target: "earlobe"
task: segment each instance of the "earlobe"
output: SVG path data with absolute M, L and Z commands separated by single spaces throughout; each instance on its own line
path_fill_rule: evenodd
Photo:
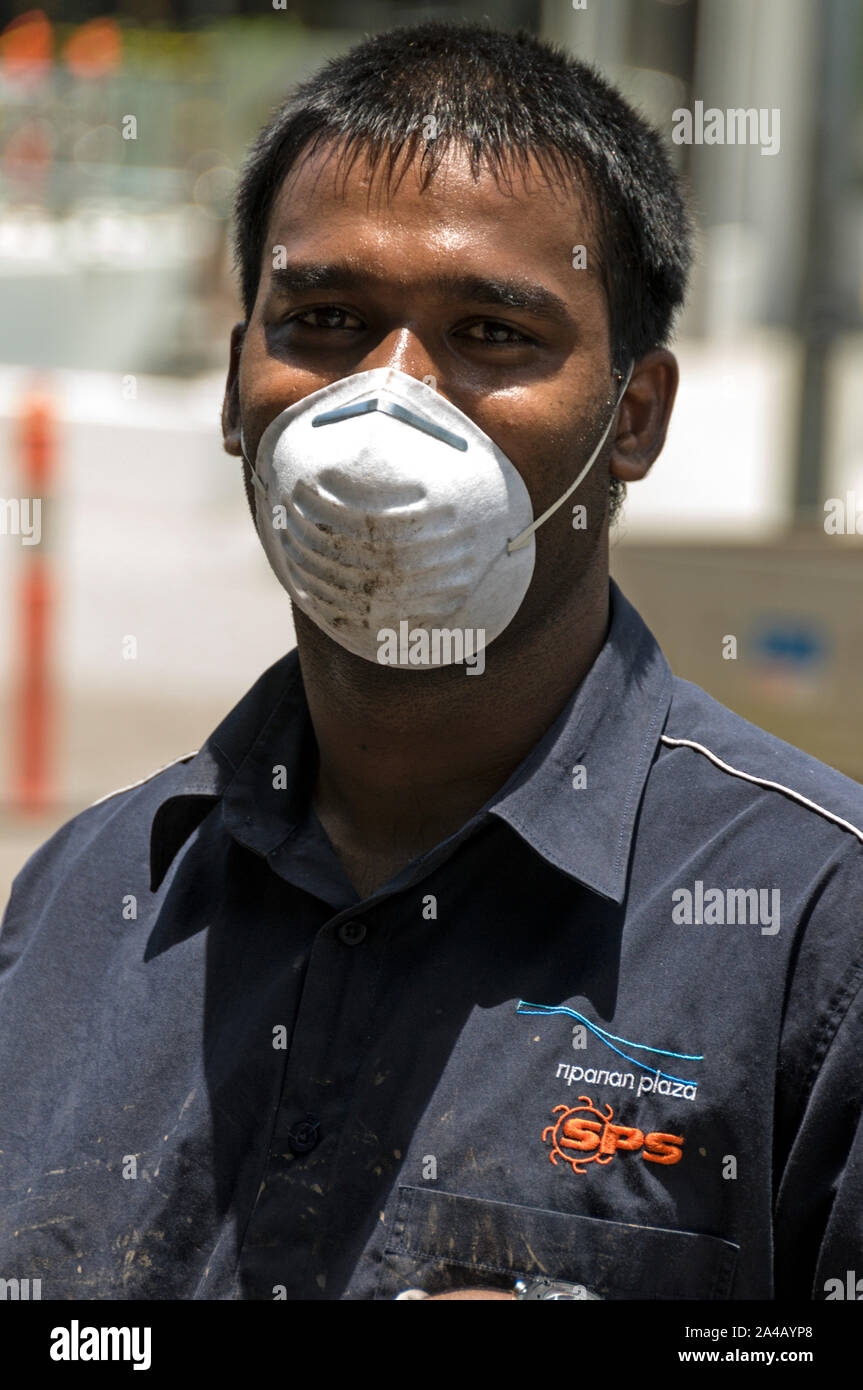
M 222 409 L 223 449 L 233 456 L 242 457 L 242 452 L 240 430 L 241 426 L 241 417 L 239 395 L 239 374 L 240 358 L 246 327 L 243 322 L 234 326 L 231 335 L 229 364 Z
M 628 483 L 641 480 L 649 470 L 654 459 L 646 457 L 639 447 L 639 438 L 630 430 L 616 439 L 610 463 L 610 474 L 621 481 Z

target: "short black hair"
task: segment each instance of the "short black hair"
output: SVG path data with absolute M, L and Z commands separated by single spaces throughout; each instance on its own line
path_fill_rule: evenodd
M 546 176 L 587 188 L 591 227 L 600 234 L 593 249 L 607 297 L 613 366 L 622 367 L 668 341 L 676 312 L 683 301 L 692 252 L 692 224 L 675 170 L 658 134 L 594 68 L 526 32 L 506 33 L 475 23 L 431 22 L 377 33 L 331 61 L 298 87 L 259 134 L 242 172 L 235 201 L 235 251 L 246 318 L 253 310 L 272 206 L 284 180 L 300 157 L 333 143 L 349 162 L 365 151 L 373 168 L 385 160 L 389 178 L 401 157 L 410 161 L 421 151 L 429 180 L 449 146 L 467 150 L 475 176 L 484 165 L 506 180 L 532 157 Z M 429 117 L 435 117 L 435 138 L 428 139 Z

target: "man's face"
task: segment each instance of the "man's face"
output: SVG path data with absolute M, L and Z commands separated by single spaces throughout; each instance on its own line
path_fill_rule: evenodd
M 575 188 L 549 187 L 537 170 L 502 187 L 488 171 L 474 179 L 466 155 L 452 150 L 424 189 L 415 162 L 389 191 L 361 156 L 346 177 L 328 148 L 298 166 L 287 178 L 273 206 L 256 302 L 244 334 L 237 333 L 225 407 L 229 425 L 243 424 L 246 452 L 253 460 L 263 431 L 282 410 L 331 382 L 369 369 L 392 366 L 419 379 L 432 377 L 437 389 L 481 427 L 514 464 L 527 485 L 536 517 L 567 489 L 601 433 L 618 385 L 611 370 L 608 312 L 585 202 Z M 535 620 L 562 593 L 571 593 L 606 531 L 609 469 L 599 461 L 571 501 L 587 506 L 587 530 L 574 530 L 571 505 L 566 503 L 538 532 L 535 579 L 512 628 Z M 586 247 L 587 268 L 580 267 L 579 246 Z

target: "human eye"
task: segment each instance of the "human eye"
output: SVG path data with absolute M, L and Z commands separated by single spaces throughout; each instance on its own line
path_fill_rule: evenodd
M 458 335 L 487 345 L 504 346 L 530 344 L 536 342 L 533 338 L 509 324 L 494 319 L 486 319 L 476 321 L 460 330 Z
M 283 326 L 297 325 L 301 327 L 315 329 L 357 331 L 365 326 L 358 316 L 343 308 L 336 305 L 325 305 L 292 312 L 281 320 Z

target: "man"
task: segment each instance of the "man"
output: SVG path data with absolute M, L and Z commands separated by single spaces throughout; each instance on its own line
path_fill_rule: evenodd
M 825 1298 L 861 1257 L 860 906 L 863 794 L 856 784 L 741 720 L 671 673 L 652 636 L 608 576 L 608 526 L 624 483 L 643 478 L 662 448 L 678 377 L 667 342 L 690 262 L 688 216 L 659 139 L 594 72 L 530 38 L 436 24 L 375 36 L 307 82 L 257 140 L 238 192 L 236 233 L 246 320 L 234 330 L 223 416 L 225 447 L 243 461 L 247 494 L 267 556 L 294 602 L 298 648 L 264 674 L 197 754 L 98 804 L 61 829 L 18 876 L 0 941 L 2 1268 L 57 1298 L 368 1299 L 543 1296 L 543 1277 L 597 1298 Z

